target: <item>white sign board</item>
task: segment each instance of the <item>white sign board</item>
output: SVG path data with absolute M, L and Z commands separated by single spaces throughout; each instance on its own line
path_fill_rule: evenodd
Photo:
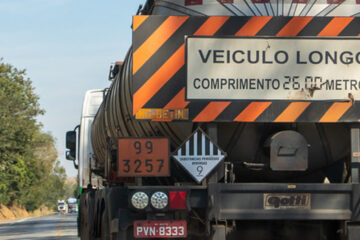
M 224 159 L 225 155 L 201 130 L 197 130 L 173 155 L 176 161 L 199 183 Z
M 230 38 L 188 37 L 186 46 L 187 80 L 186 92 L 188 100 L 299 100 L 322 101 L 337 101 L 360 100 L 360 39 L 338 38 L 250 38 L 238 37 Z

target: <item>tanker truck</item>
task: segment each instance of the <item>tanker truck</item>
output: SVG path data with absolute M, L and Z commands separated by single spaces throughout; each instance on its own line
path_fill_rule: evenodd
M 157 239 L 161 238 L 192 239 L 346 239 L 351 240 L 360 239 L 360 191 L 359 178 L 360 132 L 360 1 L 354 0 L 147 0 L 132 20 L 132 44 L 124 60 L 111 68 L 109 78 L 112 82 L 108 89 L 87 91 L 85 98 L 79 127 L 67 133 L 67 159 L 78 161 L 80 189 L 79 228 L 81 239 Z
M 68 213 L 74 213 L 78 212 L 78 206 L 77 199 L 75 198 L 68 198 L 67 201 L 68 209 Z

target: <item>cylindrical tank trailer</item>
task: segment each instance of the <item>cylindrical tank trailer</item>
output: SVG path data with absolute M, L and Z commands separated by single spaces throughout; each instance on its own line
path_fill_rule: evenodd
M 228 154 L 226 160 L 233 163 L 236 169 L 236 181 L 244 181 L 301 182 L 323 182 L 326 177 L 336 182 L 341 181 L 345 162 L 350 150 L 349 133 L 346 124 L 340 123 L 335 124 L 305 123 L 231 123 L 217 122 L 218 140 L 217 144 Z M 131 70 L 132 54 L 131 50 L 126 57 L 121 70 L 109 89 L 104 101 L 97 114 L 92 129 L 92 141 L 99 169 L 103 168 L 108 154 L 109 146 L 115 149 L 118 137 L 168 137 L 173 151 L 183 143 L 196 127 L 200 126 L 206 129 L 208 123 L 136 121 L 132 118 L 132 98 L 131 91 L 132 77 Z M 274 171 L 270 169 L 270 143 L 273 135 L 288 130 L 296 131 L 303 136 L 307 143 L 308 151 L 308 166 L 306 171 Z M 262 168 L 252 167 L 252 163 L 264 164 Z M 328 171 L 329 167 L 338 171 Z M 291 137 L 286 141 L 292 141 Z M 333 168 L 334 164 L 338 167 Z

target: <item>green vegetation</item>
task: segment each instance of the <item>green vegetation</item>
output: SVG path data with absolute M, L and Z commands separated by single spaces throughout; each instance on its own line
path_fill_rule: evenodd
M 68 178 L 65 183 L 65 199 L 72 198 L 77 198 L 78 194 L 78 187 L 79 187 L 78 183 L 77 178 Z
M 57 157 L 57 152 L 54 145 L 54 139 L 50 134 L 42 132 L 42 126 L 36 121 L 36 117 L 44 113 L 40 107 L 38 102 L 39 98 L 34 92 L 31 81 L 25 77 L 25 70 L 19 70 L 8 64 L 3 63 L 0 58 L 0 203 L 10 207 L 15 204 L 24 206 L 27 210 L 32 211 L 38 208 L 43 204 L 51 208 L 57 204 L 57 200 L 65 196 L 65 190 L 64 186 L 66 177 L 65 170 L 59 164 Z

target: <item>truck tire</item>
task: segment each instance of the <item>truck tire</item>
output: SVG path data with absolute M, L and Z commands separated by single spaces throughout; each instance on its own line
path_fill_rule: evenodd
M 79 214 L 80 218 L 79 220 L 80 230 L 80 234 L 81 240 L 85 239 L 89 237 L 88 235 L 87 226 L 88 225 L 87 220 L 87 207 L 85 203 L 85 194 L 83 194 L 80 198 L 80 205 Z
M 110 240 L 110 238 L 108 234 L 109 231 L 108 232 L 108 228 L 109 230 L 107 220 L 106 218 L 106 214 L 104 210 L 102 213 L 101 220 L 101 238 L 99 239 L 104 240 Z
M 83 194 L 81 199 L 82 203 L 80 211 L 81 236 L 81 240 L 95 240 L 93 222 L 94 217 L 93 215 L 94 203 L 93 198 L 92 198 L 90 193 L 85 193 L 87 194 Z

